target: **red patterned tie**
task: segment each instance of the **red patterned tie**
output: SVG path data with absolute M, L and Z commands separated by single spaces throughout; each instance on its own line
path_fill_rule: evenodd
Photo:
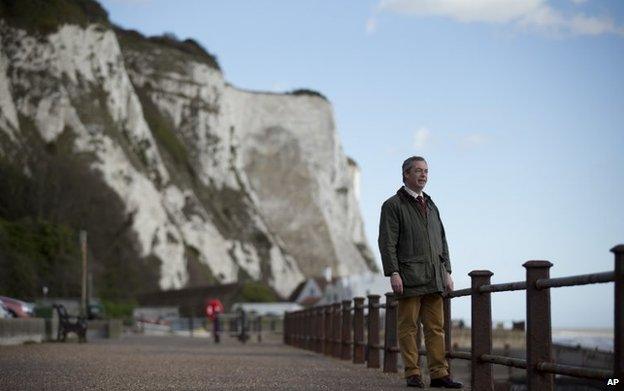
M 424 198 L 422 196 L 418 196 L 416 199 L 418 205 L 421 211 L 426 218 L 427 215 L 427 209 Z

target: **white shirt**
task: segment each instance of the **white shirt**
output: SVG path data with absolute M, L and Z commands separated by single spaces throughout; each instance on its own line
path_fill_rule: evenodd
M 409 194 L 416 199 L 419 195 L 420 196 L 424 198 L 422 191 L 419 193 L 417 193 L 412 190 L 408 187 L 404 185 L 403 187 L 408 193 Z

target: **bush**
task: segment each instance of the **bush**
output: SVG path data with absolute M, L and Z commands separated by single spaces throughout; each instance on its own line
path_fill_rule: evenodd
M 46 307 L 42 306 L 35 306 L 34 312 L 34 316 L 38 318 L 52 318 L 54 310 L 53 307 L 47 306 Z
M 33 299 L 41 295 L 41 287 L 45 285 L 49 287 L 51 293 L 57 296 L 75 296 L 80 294 L 80 279 L 81 267 L 78 244 L 76 238 L 76 234 L 69 228 L 65 226 L 52 224 L 44 220 L 33 220 L 28 217 L 15 222 L 10 222 L 0 218 L 0 254 L 4 255 L 0 258 L 0 267 L 3 271 L 0 275 L 0 294 L 27 299 Z
M 132 318 L 134 308 L 138 305 L 136 303 L 134 300 L 126 301 L 116 301 L 102 300 L 102 304 L 104 308 L 105 316 L 108 318 L 124 318 L 122 319 Z
M 261 282 L 247 282 L 243 285 L 241 293 L 242 300 L 246 302 L 273 302 L 278 300 L 276 293 L 270 287 L 265 284 Z
M 288 94 L 299 96 L 301 95 L 314 96 L 318 97 L 327 101 L 328 99 L 321 93 L 317 91 L 309 89 L 296 89 L 292 91 Z
M 150 51 L 156 48 L 160 49 L 163 46 L 177 51 L 190 56 L 192 60 L 204 63 L 217 70 L 221 70 L 217 57 L 213 54 L 209 52 L 199 43 L 195 39 L 188 38 L 182 41 L 173 33 L 168 32 L 158 36 L 153 36 L 147 37 L 135 30 L 129 29 L 124 29 L 118 26 L 113 26 L 123 50 L 126 48 L 139 51 L 143 50 Z
M 76 24 L 82 26 L 94 23 L 99 23 L 106 26 L 109 26 L 108 16 L 107 12 L 96 1 L 90 0 L 0 0 L 0 18 L 4 19 L 11 25 L 33 32 L 37 32 L 47 34 L 54 32 L 63 24 Z

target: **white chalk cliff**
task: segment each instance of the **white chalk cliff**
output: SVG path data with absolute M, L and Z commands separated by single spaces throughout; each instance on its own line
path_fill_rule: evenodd
M 358 170 L 355 163 L 344 155 L 335 127 L 331 105 L 325 98 L 312 94 L 281 94 L 244 91 L 228 84 L 219 68 L 193 53 L 133 33 L 95 24 L 83 26 L 64 24 L 48 35 L 34 34 L 0 21 L 0 156 L 11 157 L 18 145 L 29 141 L 25 134 L 32 130 L 46 143 L 54 143 L 69 132 L 72 152 L 92 155 L 90 166 L 121 199 L 142 256 L 152 254 L 160 260 L 160 288 L 166 289 L 188 286 L 193 272 L 187 265 L 190 251 L 199 263 L 208 267 L 217 282 L 226 283 L 245 278 L 265 281 L 285 296 L 306 276 L 319 276 L 328 265 L 337 277 L 373 271 L 375 264 L 365 238 L 357 197 Z

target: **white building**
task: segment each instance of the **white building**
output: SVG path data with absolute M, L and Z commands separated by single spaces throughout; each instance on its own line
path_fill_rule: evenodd
M 296 303 L 288 302 L 272 302 L 270 303 L 234 303 L 231 308 L 231 312 L 235 312 L 241 309 L 246 313 L 250 313 L 254 312 L 256 315 L 263 316 L 282 316 L 286 312 L 290 312 L 299 310 L 303 308 L 302 306 Z
M 330 304 L 346 300 L 351 300 L 355 297 L 366 297 L 370 295 L 376 294 L 381 296 L 381 302 L 385 301 L 384 294 L 391 291 L 390 283 L 388 278 L 380 274 L 363 274 L 336 278 L 331 282 L 326 285 L 322 299 L 316 304 L 323 305 Z

